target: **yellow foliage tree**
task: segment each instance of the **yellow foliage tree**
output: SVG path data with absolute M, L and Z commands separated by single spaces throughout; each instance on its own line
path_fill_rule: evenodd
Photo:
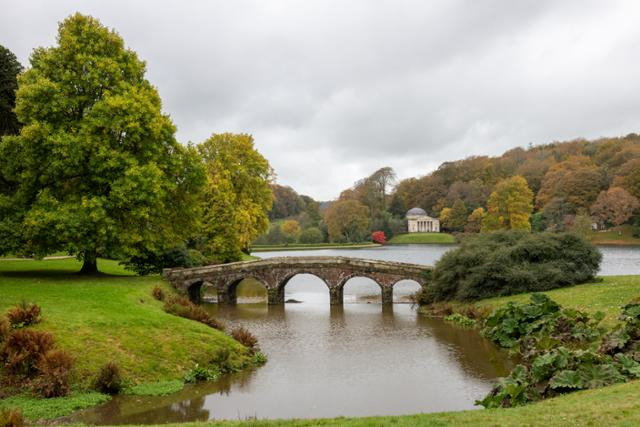
M 257 236 L 267 230 L 269 224 L 268 213 L 272 206 L 273 198 L 270 184 L 273 173 L 268 161 L 254 148 L 252 135 L 225 133 L 215 134 L 197 147 L 204 160 L 207 171 L 207 184 L 202 232 L 204 243 L 203 253 L 222 262 L 238 261 L 242 253 Z
M 533 207 L 533 193 L 528 186 L 527 181 L 521 176 L 512 176 L 497 183 L 487 202 L 488 211 L 482 222 L 481 229 L 482 232 L 487 232 L 505 229 L 526 230 L 531 232 L 531 225 L 529 219 L 531 215 Z

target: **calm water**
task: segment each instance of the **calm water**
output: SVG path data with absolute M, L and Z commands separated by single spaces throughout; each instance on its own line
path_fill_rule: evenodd
M 247 327 L 258 337 L 263 351 L 270 359 L 262 368 L 226 377 L 217 382 L 188 386 L 178 394 L 162 397 L 123 397 L 74 417 L 73 421 L 101 424 L 136 423 L 159 423 L 215 419 L 275 418 L 389 415 L 467 409 L 474 408 L 474 401 L 489 391 L 495 379 L 507 373 L 511 363 L 505 355 L 474 331 L 462 329 L 440 321 L 419 316 L 410 304 L 397 303 L 390 307 L 380 305 L 380 288 L 369 279 L 353 278 L 345 286 L 345 306 L 330 307 L 327 286 L 318 278 L 305 274 L 296 276 L 287 284 L 285 298 L 302 301 L 269 308 L 263 301 L 265 293 L 259 284 L 245 280 L 238 288 L 240 305 L 229 307 L 207 304 L 210 311 L 228 322 L 230 327 L 240 325 Z M 452 245 L 417 246 L 408 245 L 367 249 L 258 253 L 262 257 L 313 255 L 339 255 L 427 264 L 434 264 Z M 601 247 L 604 257 L 601 274 L 640 274 L 640 248 Z M 400 302 L 417 289 L 417 284 L 405 280 L 394 287 L 394 300 Z

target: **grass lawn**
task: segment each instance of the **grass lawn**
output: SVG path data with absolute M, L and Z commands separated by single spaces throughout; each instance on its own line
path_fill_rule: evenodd
M 629 225 L 622 225 L 624 226 L 615 227 L 609 230 L 605 231 L 592 232 L 587 236 L 592 243 L 602 245 L 640 245 L 640 238 L 633 237 L 633 227 Z
M 625 276 L 604 276 L 601 282 L 590 283 L 543 292 L 563 306 L 575 308 L 586 312 L 593 313 L 601 310 L 606 316 L 603 322 L 608 325 L 614 324 L 617 320 L 621 307 L 633 299 L 640 297 L 640 275 L 629 275 Z M 525 302 L 530 298 L 530 293 L 487 299 L 474 303 L 477 305 L 495 307 L 502 305 L 509 301 Z
M 76 274 L 81 264 L 74 259 L 35 261 L 31 260 L 17 261 L 0 260 L 0 314 L 23 300 L 39 304 L 42 308 L 43 321 L 34 327 L 52 332 L 59 346 L 69 351 L 74 358 L 79 382 L 85 385 L 92 380 L 99 368 L 109 361 L 115 361 L 123 371 L 124 377 L 135 384 L 178 379 L 197 363 L 206 364 L 219 348 L 230 348 L 233 358 L 239 362 L 245 359 L 243 347 L 225 334 L 199 323 L 165 313 L 162 309 L 162 303 L 151 297 L 151 289 L 158 284 L 170 292 L 170 286 L 158 276 L 137 277 L 124 270 L 115 261 L 99 260 L 99 268 L 102 274 L 93 278 Z
M 391 244 L 448 244 L 457 243 L 453 235 L 445 233 L 408 233 L 406 234 L 400 234 L 393 237 L 388 243 Z

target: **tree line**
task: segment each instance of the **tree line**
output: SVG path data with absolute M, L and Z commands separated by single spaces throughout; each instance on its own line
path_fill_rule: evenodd
M 388 167 L 382 168 L 343 191 L 337 199 L 329 203 L 317 225 L 325 241 L 357 241 L 368 240 L 373 232 L 383 231 L 387 238 L 406 231 L 405 213 L 411 208 L 420 207 L 430 215 L 441 220 L 441 230 L 456 233 L 473 233 L 507 229 L 535 231 L 573 231 L 584 235 L 593 228 L 604 229 L 625 224 L 632 225 L 636 236 L 640 238 L 640 136 L 633 133 L 623 137 L 603 138 L 591 141 L 581 139 L 512 149 L 497 157 L 473 156 L 462 160 L 442 163 L 438 169 L 424 176 L 397 181 L 394 171 Z M 283 214 L 272 219 L 288 217 Z
M 82 272 L 95 274 L 99 256 L 119 259 L 132 269 L 141 273 L 157 271 L 163 267 L 238 260 L 251 242 L 268 227 L 268 213 L 272 206 L 272 170 L 267 161 L 254 147 L 253 138 L 247 134 L 218 133 L 199 144 L 180 144 L 175 137 L 176 128 L 169 116 L 164 114 L 157 89 L 145 78 L 146 64 L 131 50 L 126 48 L 121 37 L 92 17 L 75 13 L 59 24 L 57 43 L 53 47 L 33 49 L 28 69 L 24 69 L 8 49 L 0 48 L 0 255 L 13 254 L 39 257 L 58 252 L 73 254 L 83 261 Z

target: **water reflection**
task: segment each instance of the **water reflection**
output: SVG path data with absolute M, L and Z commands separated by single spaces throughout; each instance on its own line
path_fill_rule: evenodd
M 289 282 L 287 296 L 304 302 L 271 307 L 264 303 L 247 303 L 234 306 L 206 305 L 207 309 L 233 326 L 240 324 L 250 329 L 258 336 L 263 350 L 269 357 L 269 362 L 261 368 L 228 376 L 216 382 L 191 385 L 175 395 L 160 397 L 120 397 L 105 405 L 73 417 L 72 421 L 101 424 L 180 422 L 213 419 L 277 418 L 387 415 L 474 408 L 473 402 L 489 390 L 495 378 L 506 373 L 510 363 L 505 354 L 499 351 L 474 331 L 461 329 L 441 321 L 418 316 L 410 304 L 383 305 L 370 303 L 357 303 L 334 306 L 328 305 L 328 291 L 325 284 L 303 275 Z M 366 286 L 359 288 L 356 280 L 353 285 L 356 298 L 369 292 Z M 249 285 L 241 291 L 253 296 L 253 285 Z

